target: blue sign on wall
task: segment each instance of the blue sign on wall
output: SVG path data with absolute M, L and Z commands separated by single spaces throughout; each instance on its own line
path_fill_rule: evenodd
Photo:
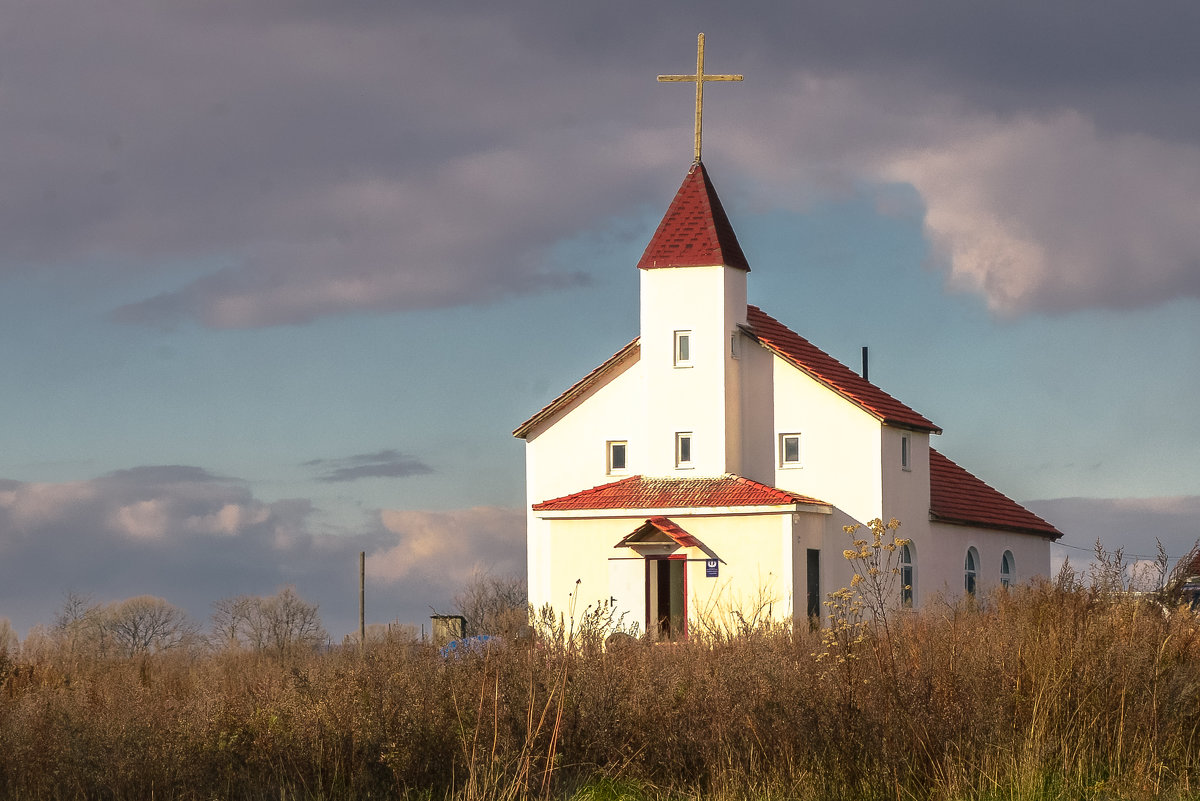
M 718 577 L 718 560 L 714 559 L 707 559 L 705 567 L 707 578 L 713 578 Z

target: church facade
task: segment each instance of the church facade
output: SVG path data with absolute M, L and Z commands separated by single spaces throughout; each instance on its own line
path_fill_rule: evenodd
M 896 604 L 918 606 L 939 593 L 975 592 L 1049 573 L 1051 542 L 1061 536 L 1053 526 L 1004 496 L 930 447 L 940 427 L 829 356 L 746 299 L 749 266 L 702 162 L 694 163 L 640 260 L 640 333 L 636 338 L 520 426 L 513 434 L 526 441 L 529 601 L 570 616 L 605 602 L 654 637 L 682 637 L 700 616 L 719 618 L 737 610 L 782 621 L 820 614 L 826 593 L 850 584 L 851 569 L 842 552 L 850 543 L 842 527 L 896 517 L 902 524 Z

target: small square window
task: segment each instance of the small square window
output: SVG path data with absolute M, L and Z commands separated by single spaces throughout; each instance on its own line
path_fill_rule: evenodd
M 901 463 L 902 469 L 907 471 L 911 469 L 911 450 L 910 435 L 904 434 L 901 438 Z
M 680 432 L 676 434 L 675 452 L 677 468 L 690 468 L 692 465 L 692 434 L 689 432 Z
M 799 467 L 801 463 L 800 434 L 796 433 L 790 434 L 781 434 L 779 437 L 779 463 L 781 467 Z
M 690 351 L 690 343 L 691 331 L 674 331 L 674 366 L 679 367 L 688 367 L 692 366 Z
M 627 441 L 610 441 L 607 443 L 608 461 L 608 470 L 609 474 L 626 472 L 627 466 Z

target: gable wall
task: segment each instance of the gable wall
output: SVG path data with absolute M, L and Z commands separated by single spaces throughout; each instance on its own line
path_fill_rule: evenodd
M 530 602 L 538 609 L 552 595 L 549 583 L 552 567 L 547 523 L 536 518 L 530 508 L 533 504 L 619 479 L 644 469 L 646 437 L 643 426 L 641 361 L 639 360 L 598 388 L 563 415 L 529 436 L 526 446 L 527 536 L 527 569 Z M 620 475 L 608 475 L 607 444 L 611 439 L 628 441 L 628 469 Z
M 776 356 L 772 356 L 774 430 L 769 438 L 761 438 L 757 446 L 767 452 L 773 466 L 772 485 L 816 498 L 831 504 L 860 523 L 882 515 L 881 442 L 881 423 L 852 403 Z M 779 436 L 788 433 L 799 433 L 801 437 L 801 467 L 784 467 L 779 464 Z

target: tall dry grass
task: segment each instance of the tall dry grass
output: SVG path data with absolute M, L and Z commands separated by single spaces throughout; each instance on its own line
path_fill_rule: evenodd
M 352 649 L 280 658 L 236 652 L 83 659 L 48 649 L 0 662 L 0 798 L 457 798 L 781 798 L 1193 798 L 1200 759 L 1200 640 L 1195 616 L 1165 614 L 1137 601 L 1067 583 L 1021 588 L 968 603 L 939 603 L 892 617 L 887 629 L 867 627 L 861 640 L 832 648 L 820 631 L 753 628 L 737 635 L 655 646 L 634 642 L 602 649 L 603 628 L 445 660 L 429 647 L 395 642 L 369 643 L 365 656 Z

